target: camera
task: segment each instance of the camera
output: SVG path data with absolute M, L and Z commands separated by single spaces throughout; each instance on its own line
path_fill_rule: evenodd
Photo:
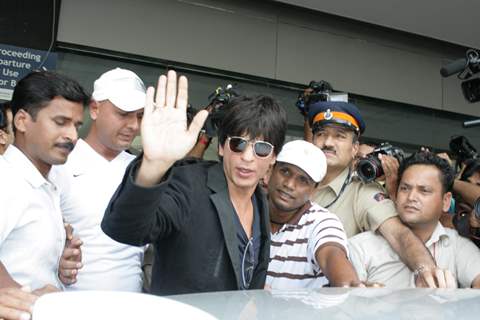
M 381 154 L 392 156 L 401 162 L 405 159 L 405 154 L 403 150 L 397 147 L 392 146 L 389 142 L 382 143 L 369 154 L 364 158 L 360 159 L 357 164 L 356 170 L 358 175 L 363 182 L 367 183 L 373 181 L 384 174 L 384 173 L 380 159 L 377 157 Z
M 469 159 L 476 159 L 479 157 L 477 151 L 473 145 L 469 141 L 465 136 L 453 136 L 450 141 L 449 146 L 452 154 L 456 159 L 458 164 L 462 163 Z
M 443 77 L 447 77 L 456 74 L 459 79 L 463 81 L 461 85 L 463 94 L 466 100 L 472 103 L 480 101 L 480 78 L 469 79 L 474 75 L 480 73 L 480 52 L 473 49 L 469 49 L 466 53 L 466 57 L 464 58 L 458 59 L 445 66 L 441 68 L 440 72 Z
M 316 81 L 312 80 L 304 91 L 304 92 L 300 93 L 297 99 L 296 106 L 299 110 L 304 116 L 308 113 L 308 106 L 313 103 L 320 101 L 330 101 L 330 96 L 332 93 L 333 89 L 329 82 L 321 80 L 322 81 Z
M 238 96 L 238 93 L 234 90 L 234 86 L 231 84 L 229 84 L 224 88 L 220 86 L 213 92 L 208 96 L 209 104 L 205 109 L 209 110 L 209 115 L 205 123 L 204 128 L 205 132 L 209 137 L 213 137 L 217 135 L 218 126 L 222 121 L 226 112 L 225 107 L 229 102 L 233 98 Z

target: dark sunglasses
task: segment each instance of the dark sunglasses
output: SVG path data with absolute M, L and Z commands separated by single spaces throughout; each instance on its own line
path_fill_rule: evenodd
M 274 147 L 273 145 L 265 141 L 255 141 L 251 142 L 241 137 L 237 137 L 228 137 L 228 145 L 231 151 L 238 153 L 241 153 L 245 151 L 249 143 L 251 143 L 255 155 L 260 158 L 265 158 L 272 154 Z

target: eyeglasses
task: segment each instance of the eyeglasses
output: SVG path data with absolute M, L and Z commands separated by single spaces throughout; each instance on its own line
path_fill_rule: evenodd
M 255 155 L 260 158 L 265 158 L 272 154 L 274 146 L 268 142 L 264 141 L 254 141 L 252 142 L 246 139 L 239 137 L 234 136 L 232 137 L 228 137 L 228 145 L 231 151 L 237 153 L 241 153 L 245 151 L 249 143 L 251 143 Z
M 243 286 L 244 289 L 248 289 L 250 285 L 253 275 L 255 259 L 255 255 L 253 245 L 253 236 L 248 242 L 246 246 L 245 247 L 242 258 L 241 270 Z

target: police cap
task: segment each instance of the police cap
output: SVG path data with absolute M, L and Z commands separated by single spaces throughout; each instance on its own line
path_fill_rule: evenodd
M 315 132 L 315 127 L 325 124 L 332 123 L 343 125 L 353 130 L 358 134 L 362 134 L 365 129 L 365 124 L 358 108 L 354 104 L 340 101 L 320 101 L 310 105 L 308 116 L 312 128 Z

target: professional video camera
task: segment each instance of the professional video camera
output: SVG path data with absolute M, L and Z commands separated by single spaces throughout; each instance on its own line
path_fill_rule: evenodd
M 401 163 L 405 158 L 405 154 L 403 150 L 397 147 L 392 146 L 389 142 L 383 142 L 369 154 L 364 158 L 360 159 L 357 164 L 356 169 L 358 176 L 366 183 L 373 181 L 384 174 L 384 173 L 380 159 L 377 157 L 381 154 L 392 156 L 396 158 Z
M 451 154 L 456 160 L 456 169 L 458 170 L 461 164 L 470 159 L 475 159 L 479 158 L 477 151 L 473 145 L 469 141 L 465 136 L 462 136 L 453 136 L 450 141 L 449 145 Z
M 323 80 L 317 81 L 312 80 L 304 91 L 300 93 L 297 99 L 296 106 L 299 110 L 303 116 L 308 115 L 308 109 L 309 105 L 319 101 L 343 101 L 348 102 L 348 95 L 345 93 L 341 93 L 333 92 L 333 88 L 329 82 Z
M 208 96 L 209 101 L 209 105 L 205 109 L 209 110 L 209 115 L 205 123 L 204 127 L 206 134 L 210 137 L 216 136 L 218 127 L 222 120 L 225 114 L 225 107 L 232 98 L 238 96 L 238 93 L 234 90 L 234 86 L 231 84 L 229 84 L 224 88 L 220 86 L 213 92 Z
M 480 78 L 469 79 L 474 75 L 480 72 L 480 52 L 473 49 L 469 49 L 466 53 L 466 58 L 462 58 L 454 61 L 451 63 L 441 68 L 440 72 L 443 77 L 447 77 L 457 73 L 460 80 L 464 80 L 461 85 L 464 96 L 466 100 L 472 103 L 480 101 Z

